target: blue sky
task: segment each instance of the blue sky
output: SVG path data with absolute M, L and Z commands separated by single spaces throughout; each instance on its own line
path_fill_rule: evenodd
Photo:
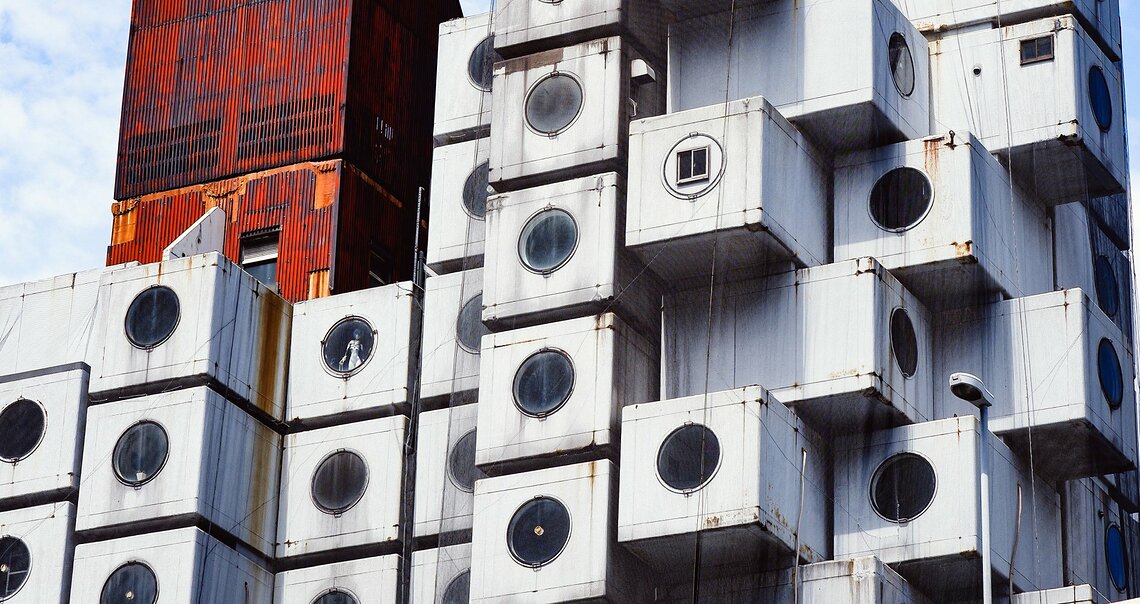
M 103 265 L 108 241 L 120 104 L 131 0 L 75 0 L 43 3 L 0 0 L 0 259 L 0 286 Z M 1133 93 L 1128 107 L 1133 181 L 1140 175 L 1140 35 L 1140 0 L 1120 0 L 1123 23 L 1126 87 Z M 468 15 L 486 10 L 487 1 L 461 0 Z

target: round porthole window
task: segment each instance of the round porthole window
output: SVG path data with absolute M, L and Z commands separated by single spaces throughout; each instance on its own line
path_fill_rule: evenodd
M 913 58 L 905 37 L 900 33 L 896 32 L 889 38 L 888 55 L 892 76 L 897 89 L 903 97 L 908 97 L 913 93 L 915 86 L 915 71 Z
M 934 499 L 936 488 L 936 480 L 934 468 L 924 457 L 911 453 L 900 453 L 884 461 L 876 471 L 872 479 L 871 490 L 871 500 L 873 507 L 878 514 L 888 521 L 901 523 L 915 519 L 927 509 Z
M 125 331 L 130 344 L 141 349 L 152 349 L 163 343 L 173 334 L 180 320 L 180 306 L 178 296 L 171 288 L 164 286 L 153 286 L 139 293 L 129 305 L 125 319 Z
M 158 589 L 157 578 L 152 570 L 146 565 L 139 562 L 128 562 L 115 570 L 107 579 L 101 592 L 100 604 L 156 604 L 158 597 Z
M 167 434 L 163 427 L 153 421 L 142 421 L 131 426 L 119 438 L 112 453 L 112 464 L 115 475 L 123 483 L 129 486 L 138 487 L 150 481 L 163 469 L 169 454 L 169 443 Z
M 1110 339 L 1104 338 L 1099 342 L 1097 363 L 1098 369 L 1098 375 L 1103 393 L 1111 409 L 1118 409 L 1122 402 L 1124 388 L 1122 370 L 1117 352 Z
M 689 424 L 673 430 L 663 441 L 657 454 L 657 472 L 662 482 L 670 489 L 686 493 L 698 490 L 707 484 L 718 468 L 721 457 L 719 442 L 714 432 L 705 426 L 697 424 Z
M 476 439 L 476 430 L 470 430 L 460 437 L 451 450 L 448 461 L 448 475 L 452 482 L 460 489 L 467 492 L 472 492 L 474 488 L 474 482 L 481 474 L 475 465 Z
M 488 332 L 482 321 L 482 294 L 480 293 L 470 299 L 462 306 L 458 316 L 456 326 L 457 340 L 461 348 L 473 354 L 479 354 L 482 336 Z
M 327 456 L 319 463 L 313 474 L 311 485 L 311 495 L 315 504 L 321 511 L 333 515 L 339 515 L 350 509 L 360 501 L 367 487 L 369 478 L 367 467 L 363 458 L 355 452 L 344 450 L 339 450 Z
M 1127 558 L 1122 534 L 1117 524 L 1111 524 L 1106 528 L 1105 539 L 1105 554 L 1111 580 L 1118 591 L 1123 592 L 1128 588 L 1127 571 Z
M 445 590 L 442 599 L 441 604 L 467 604 L 470 600 L 470 571 L 468 570 L 456 576 L 450 581 Z
M 1100 130 L 1108 132 L 1112 125 L 1113 111 L 1110 90 L 1104 73 L 1100 67 L 1095 65 L 1090 68 L 1088 78 L 1089 98 L 1094 118 Z
M 489 171 L 489 162 L 483 162 L 470 173 L 465 181 L 462 194 L 462 198 L 464 210 L 473 218 L 483 221 L 486 211 L 486 203 L 488 195 Z
M 562 407 L 570 397 L 574 386 L 575 374 L 571 359 L 561 350 L 547 349 L 535 353 L 523 361 L 516 373 L 513 385 L 513 394 L 517 408 L 524 414 L 535 417 L 542 417 L 552 414 Z
M 904 308 L 897 308 L 892 311 L 890 322 L 890 336 L 891 348 L 894 354 L 895 360 L 900 370 L 907 379 L 916 375 L 918 363 L 918 344 L 915 330 L 907 312 Z
M 41 442 L 45 431 L 46 419 L 43 407 L 35 401 L 21 398 L 6 406 L 0 413 L 0 460 L 13 463 L 28 457 Z
M 468 76 L 473 86 L 484 91 L 490 91 L 492 87 L 493 75 L 493 68 L 496 56 L 493 35 L 485 38 L 475 47 L 469 57 L 468 64 Z
M 519 256 L 525 267 L 531 271 L 542 274 L 552 273 L 566 264 L 575 252 L 578 241 L 578 231 L 576 223 L 571 215 L 561 209 L 546 209 L 530 218 L 521 231 L 518 247 Z
M 933 198 L 933 190 L 929 179 L 919 170 L 908 167 L 899 167 L 885 174 L 876 182 L 871 192 L 869 209 L 872 220 L 883 230 L 896 232 L 908 230 L 918 224 L 927 214 L 931 206 Z
M 358 600 L 351 594 L 345 591 L 337 589 L 333 589 L 316 598 L 312 604 L 358 604 Z
M 30 553 L 25 543 L 20 539 L 9 536 L 0 537 L 0 601 L 7 600 L 16 594 L 25 583 L 30 569 Z
M 326 368 L 336 376 L 348 377 L 359 371 L 367 362 L 374 350 L 375 333 L 370 323 L 359 317 L 345 317 L 332 326 L 322 343 L 322 355 Z
M 1094 262 L 1094 276 L 1096 293 L 1098 304 L 1108 317 L 1113 317 L 1118 313 L 1119 295 L 1118 284 L 1114 270 L 1107 256 L 1098 255 Z
M 578 81 L 570 75 L 556 72 L 540 80 L 527 95 L 525 102 L 525 118 L 528 125 L 536 132 L 546 135 L 555 135 L 569 127 L 579 115 L 583 106 L 583 90 Z
M 508 549 L 513 558 L 522 566 L 538 567 L 547 564 L 559 555 L 569 540 L 571 525 L 571 519 L 567 508 L 558 500 L 548 497 L 537 497 L 521 505 L 511 518 L 508 528 Z

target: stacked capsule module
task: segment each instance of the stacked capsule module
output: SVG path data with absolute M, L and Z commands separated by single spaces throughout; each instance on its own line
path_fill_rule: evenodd
M 176 3 L 134 0 L 124 93 L 108 265 L 130 261 L 157 262 L 175 238 L 215 207 L 225 218 L 209 224 L 210 249 L 220 251 L 293 302 L 385 284 L 411 277 L 420 218 L 427 218 L 417 190 L 427 185 L 430 172 L 430 114 L 419 109 L 434 99 L 435 31 L 441 21 L 460 15 L 456 0 L 408 3 L 391 0 L 190 0 Z

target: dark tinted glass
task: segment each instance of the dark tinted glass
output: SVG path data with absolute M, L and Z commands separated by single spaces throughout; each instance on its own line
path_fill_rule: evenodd
M 1049 60 L 1053 58 L 1053 36 L 1049 35 L 1043 37 L 1021 41 L 1020 50 L 1020 59 L 1022 64 L 1025 64 Z
M 1088 81 L 1090 102 L 1094 117 L 1101 131 L 1108 131 L 1112 125 L 1112 103 L 1110 91 L 1104 74 L 1099 66 L 1091 66 L 1089 73 Z
M 480 293 L 469 300 L 463 305 L 457 319 L 457 339 L 461 347 L 470 352 L 479 354 L 482 336 L 488 332 L 481 319 L 482 309 L 482 294 Z
M 540 566 L 551 561 L 561 552 L 568 540 L 570 532 L 570 518 L 568 510 L 561 502 L 547 497 L 538 497 L 525 503 L 515 512 L 508 526 L 508 544 L 511 555 L 521 564 L 529 566 Z
M 465 182 L 462 195 L 463 206 L 469 215 L 478 219 L 483 219 L 486 212 L 486 202 L 488 195 L 487 189 L 489 180 L 489 162 L 483 162 L 469 174 Z
M 151 569 L 142 563 L 131 562 L 121 566 L 112 573 L 103 586 L 100 598 L 100 604 L 156 604 L 158 596 L 157 578 Z
M 1119 309 L 1119 293 L 1118 284 L 1113 266 L 1106 256 L 1098 255 L 1094 263 L 1094 270 L 1095 286 L 1098 304 L 1103 312 L 1110 317 L 1114 317 Z
M 583 90 L 575 79 L 567 75 L 555 74 L 540 81 L 527 97 L 525 111 L 527 121 L 534 130 L 546 134 L 555 134 L 569 126 L 577 116 L 583 104 Z
M 362 367 L 369 358 L 374 349 L 374 334 L 371 325 L 366 321 L 358 317 L 350 317 L 341 320 L 332 327 L 322 345 L 323 356 L 326 366 L 335 373 L 342 375 L 350 375 Z
M 136 296 L 128 308 L 125 321 L 125 327 L 127 338 L 134 346 L 145 349 L 154 347 L 165 341 L 174 331 L 178 323 L 180 315 L 180 307 L 177 295 L 172 289 L 164 286 L 156 286 L 143 291 Z
M 474 49 L 469 57 L 468 66 L 468 75 L 474 85 L 484 91 L 491 91 L 493 76 L 493 68 L 496 56 L 493 36 L 488 36 Z
M 531 218 L 524 227 L 521 234 L 519 248 L 520 256 L 524 264 L 533 271 L 541 273 L 552 272 L 566 263 L 575 251 L 578 235 L 576 223 L 570 215 L 562 210 L 552 209 L 540 213 Z
M 905 230 L 914 226 L 926 215 L 932 201 L 933 192 L 931 183 L 923 173 L 913 168 L 903 167 L 893 170 L 882 176 L 873 187 L 870 200 L 870 212 L 872 218 L 880 228 L 893 231 Z
M 890 328 L 891 346 L 897 364 L 905 377 L 913 377 L 917 371 L 918 357 L 918 347 L 916 334 L 912 323 L 906 310 L 902 308 L 897 308 L 892 312 Z
M 168 436 L 164 429 L 156 423 L 147 421 L 135 424 L 126 430 L 117 441 L 113 453 L 113 469 L 120 481 L 131 486 L 139 486 L 154 478 L 162 469 L 168 457 L 169 447 Z
M 1098 375 L 1103 393 L 1111 409 L 1117 409 L 1122 403 L 1124 385 L 1121 366 L 1116 350 L 1111 341 L 1106 338 L 1100 341 L 1098 348 Z
M 368 472 L 364 460 L 357 454 L 351 451 L 341 450 L 326 457 L 318 466 L 313 475 L 311 487 L 312 498 L 319 509 L 330 514 L 340 514 L 354 506 L 362 497 L 366 489 L 368 481 Z
M 469 492 L 473 491 L 475 479 L 482 477 L 482 473 L 475 467 L 476 437 L 476 430 L 471 430 L 466 433 L 456 442 L 449 455 L 448 464 L 449 475 L 454 483 L 461 489 Z
M 30 569 L 30 553 L 25 543 L 17 538 L 8 536 L 0 538 L 0 600 L 7 599 L 16 593 L 22 587 L 26 580 Z
M 26 399 L 19 399 L 0 411 L 0 459 L 10 462 L 18 461 L 28 456 L 38 445 L 43 435 L 46 421 L 43 409 L 37 402 Z
M 543 416 L 557 411 L 569 398 L 573 388 L 575 375 L 573 365 L 569 357 L 560 351 L 552 350 L 544 350 L 531 355 L 522 363 L 515 376 L 513 390 L 516 405 L 523 413 L 534 416 Z
M 876 511 L 886 519 L 895 522 L 906 522 L 919 516 L 932 503 L 935 493 L 935 471 L 927 460 L 915 454 L 903 453 L 889 458 L 878 469 L 872 483 L 872 503 Z
M 346 592 L 338 590 L 333 590 L 324 594 L 312 603 L 315 604 L 358 604 L 357 600 L 350 594 Z
M 907 97 L 913 93 L 915 85 L 915 74 L 913 58 L 911 52 L 903 35 L 897 32 L 892 34 L 889 43 L 889 60 L 894 81 L 899 93 Z
M 680 491 L 693 491 L 703 486 L 711 477 L 719 462 L 721 453 L 718 439 L 712 431 L 703 425 L 691 424 L 676 429 L 665 438 L 659 450 L 657 458 L 657 471 L 663 482 L 671 488 Z
M 468 570 L 453 578 L 446 588 L 442 597 L 441 604 L 468 604 L 470 600 L 470 571 Z
M 1117 590 L 1123 592 L 1128 588 L 1126 558 L 1125 548 L 1121 531 L 1116 524 L 1110 524 L 1106 530 L 1105 541 L 1105 554 L 1111 579 Z
M 277 272 L 277 260 L 274 259 L 269 261 L 253 263 L 243 265 L 243 269 L 261 283 L 272 290 L 277 290 L 276 270 Z

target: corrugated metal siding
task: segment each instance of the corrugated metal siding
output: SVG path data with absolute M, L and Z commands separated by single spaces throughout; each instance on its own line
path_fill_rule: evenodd
M 343 293 L 369 287 L 369 262 L 373 246 L 392 255 L 392 271 L 388 276 L 388 282 L 411 279 L 414 238 L 414 204 L 403 204 L 400 208 L 386 192 L 359 170 L 348 165 L 343 182 L 343 201 L 340 208 L 341 225 L 367 225 L 367 228 L 341 229 L 337 236 L 335 264 L 330 285 L 334 293 Z

